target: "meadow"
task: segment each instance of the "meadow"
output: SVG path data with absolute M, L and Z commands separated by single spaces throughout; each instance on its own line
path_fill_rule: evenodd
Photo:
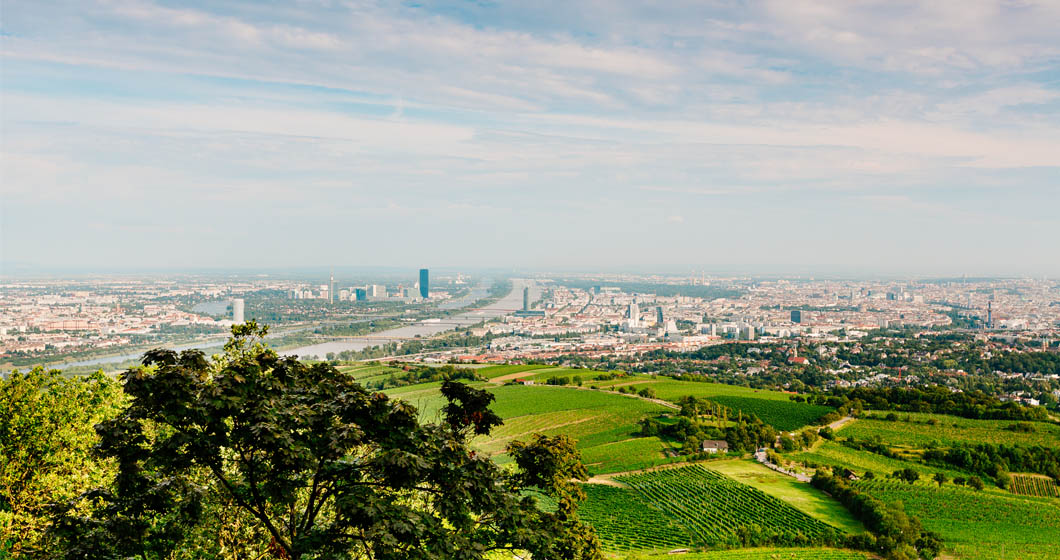
M 1052 447 L 1060 446 L 1060 426 L 1042 422 L 1029 422 L 1020 424 L 1034 431 L 1020 431 L 1007 429 L 1017 423 L 1009 420 L 987 420 L 969 419 L 946 415 L 915 413 L 897 413 L 899 421 L 892 421 L 862 418 L 842 427 L 840 431 L 841 436 L 863 439 L 880 437 L 882 441 L 894 445 L 917 447 L 925 447 L 931 444 L 947 446 L 957 443 L 982 443 L 1016 445 L 1038 445 Z M 883 416 L 887 412 L 871 412 L 872 416 Z M 908 417 L 910 422 L 901 421 Z
M 919 463 L 886 457 L 869 451 L 851 449 L 833 441 L 826 440 L 818 444 L 811 450 L 788 453 L 783 454 L 784 458 L 789 460 L 833 467 L 843 467 L 853 471 L 861 477 L 867 471 L 871 471 L 877 476 L 885 476 L 903 468 L 911 468 L 920 473 L 923 480 L 929 478 L 939 471 L 944 474 L 950 479 L 957 477 L 968 477 L 967 473 L 954 470 L 927 466 Z
M 665 453 L 671 446 L 658 438 L 636 438 L 637 422 L 643 418 L 671 411 L 664 406 L 641 399 L 611 393 L 571 387 L 509 385 L 497 386 L 479 382 L 471 385 L 486 389 L 497 397 L 491 408 L 505 421 L 488 436 L 474 438 L 474 446 L 504 462 L 503 451 L 511 441 L 528 438 L 535 433 L 550 435 L 566 434 L 576 440 L 584 462 L 592 474 L 630 471 L 682 460 Z M 418 408 L 422 418 L 436 420 L 445 401 L 440 392 L 440 381 L 385 390 L 388 395 L 406 400 Z
M 834 409 L 827 407 L 791 401 L 788 393 L 715 383 L 684 381 L 669 379 L 654 379 L 644 376 L 640 378 L 628 378 L 592 383 L 602 389 L 626 386 L 637 391 L 649 387 L 655 391 L 657 398 L 674 402 L 685 396 L 691 396 L 708 399 L 728 407 L 734 411 L 757 416 L 764 422 L 782 431 L 793 431 L 814 421 Z

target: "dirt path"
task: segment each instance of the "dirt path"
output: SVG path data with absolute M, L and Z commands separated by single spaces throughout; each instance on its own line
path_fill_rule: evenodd
M 600 476 L 594 476 L 585 481 L 585 483 L 592 484 L 597 484 L 610 486 L 622 488 L 626 488 L 627 486 L 614 480 Z
M 828 425 L 827 427 L 832 429 L 833 431 L 837 430 L 849 422 L 855 419 L 851 416 L 846 416 Z
M 807 483 L 811 481 L 811 477 L 792 471 L 787 470 L 769 461 L 765 451 L 756 451 L 754 454 L 754 458 L 760 463 L 766 467 L 779 473 L 787 475 L 796 478 L 798 481 Z
M 488 380 L 489 383 L 501 384 L 523 377 L 529 377 L 541 373 L 544 368 L 540 370 L 527 370 L 499 376 Z
M 523 432 L 490 439 L 488 443 L 502 442 L 516 439 L 533 434 L 583 423 L 595 419 L 594 418 L 584 418 L 568 422 L 560 423 L 539 428 Z M 490 453 L 491 457 L 505 452 L 504 448 Z

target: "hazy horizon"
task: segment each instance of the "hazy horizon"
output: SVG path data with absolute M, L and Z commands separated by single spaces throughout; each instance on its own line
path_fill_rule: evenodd
M 1059 275 L 1060 223 L 1060 3 L 983 1 L 949 3 L 784 1 L 755 3 L 554 2 L 512 5 L 434 1 L 407 3 L 118 2 L 5 2 L 2 26 L 0 277 L 69 271 L 261 270 L 359 265 L 404 268 L 643 272 L 898 277 Z

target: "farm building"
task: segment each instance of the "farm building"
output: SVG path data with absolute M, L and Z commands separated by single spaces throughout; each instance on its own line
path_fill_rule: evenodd
M 723 440 L 706 440 L 702 442 L 702 450 L 707 453 L 728 452 L 728 443 Z

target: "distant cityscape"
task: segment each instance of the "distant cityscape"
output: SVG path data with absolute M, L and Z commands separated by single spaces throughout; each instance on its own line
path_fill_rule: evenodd
M 259 306 L 262 301 L 293 300 L 307 304 L 341 305 L 347 303 L 417 305 L 442 304 L 467 286 L 468 280 L 462 273 L 446 279 L 444 289 L 431 294 L 429 269 L 424 268 L 408 282 L 347 285 L 330 276 L 327 283 L 315 284 L 299 280 L 259 279 L 235 281 L 193 277 L 171 280 L 148 278 L 102 278 L 86 280 L 21 280 L 2 283 L 0 293 L 0 362 L 22 359 L 32 364 L 35 358 L 50 364 L 70 353 L 112 351 L 140 344 L 182 342 L 226 335 L 230 326 L 254 317 L 247 314 L 248 302 Z
M 856 341 L 882 329 L 955 330 L 998 341 L 1025 343 L 1054 352 L 1060 342 L 1060 286 L 1047 279 L 930 279 L 899 282 L 865 280 L 761 279 L 737 277 L 614 275 L 530 275 L 538 297 L 532 299 L 529 284 L 518 291 L 522 303 L 503 316 L 466 329 L 467 335 L 489 338 L 480 347 L 438 350 L 426 359 L 495 362 L 553 358 L 566 355 L 636 355 L 656 350 L 685 351 L 728 342 L 783 342 L 797 345 L 827 341 Z M 282 327 L 314 328 L 348 319 L 364 325 L 359 332 L 372 333 L 391 324 L 377 322 L 381 317 L 407 321 L 426 318 L 428 310 L 443 311 L 452 296 L 467 292 L 470 306 L 486 292 L 468 292 L 479 280 L 459 273 L 445 279 L 443 289 L 432 291 L 430 270 L 424 268 L 407 281 L 348 283 L 330 276 L 322 283 L 282 279 L 225 280 L 192 278 L 181 280 L 132 279 L 79 281 L 49 280 L 6 282 L 0 295 L 0 360 L 23 366 L 33 363 L 58 363 L 86 352 L 100 355 L 139 345 L 223 338 L 231 324 L 255 318 Z M 806 356 L 793 356 L 794 363 L 806 362 Z M 315 340 L 328 340 L 325 331 Z

